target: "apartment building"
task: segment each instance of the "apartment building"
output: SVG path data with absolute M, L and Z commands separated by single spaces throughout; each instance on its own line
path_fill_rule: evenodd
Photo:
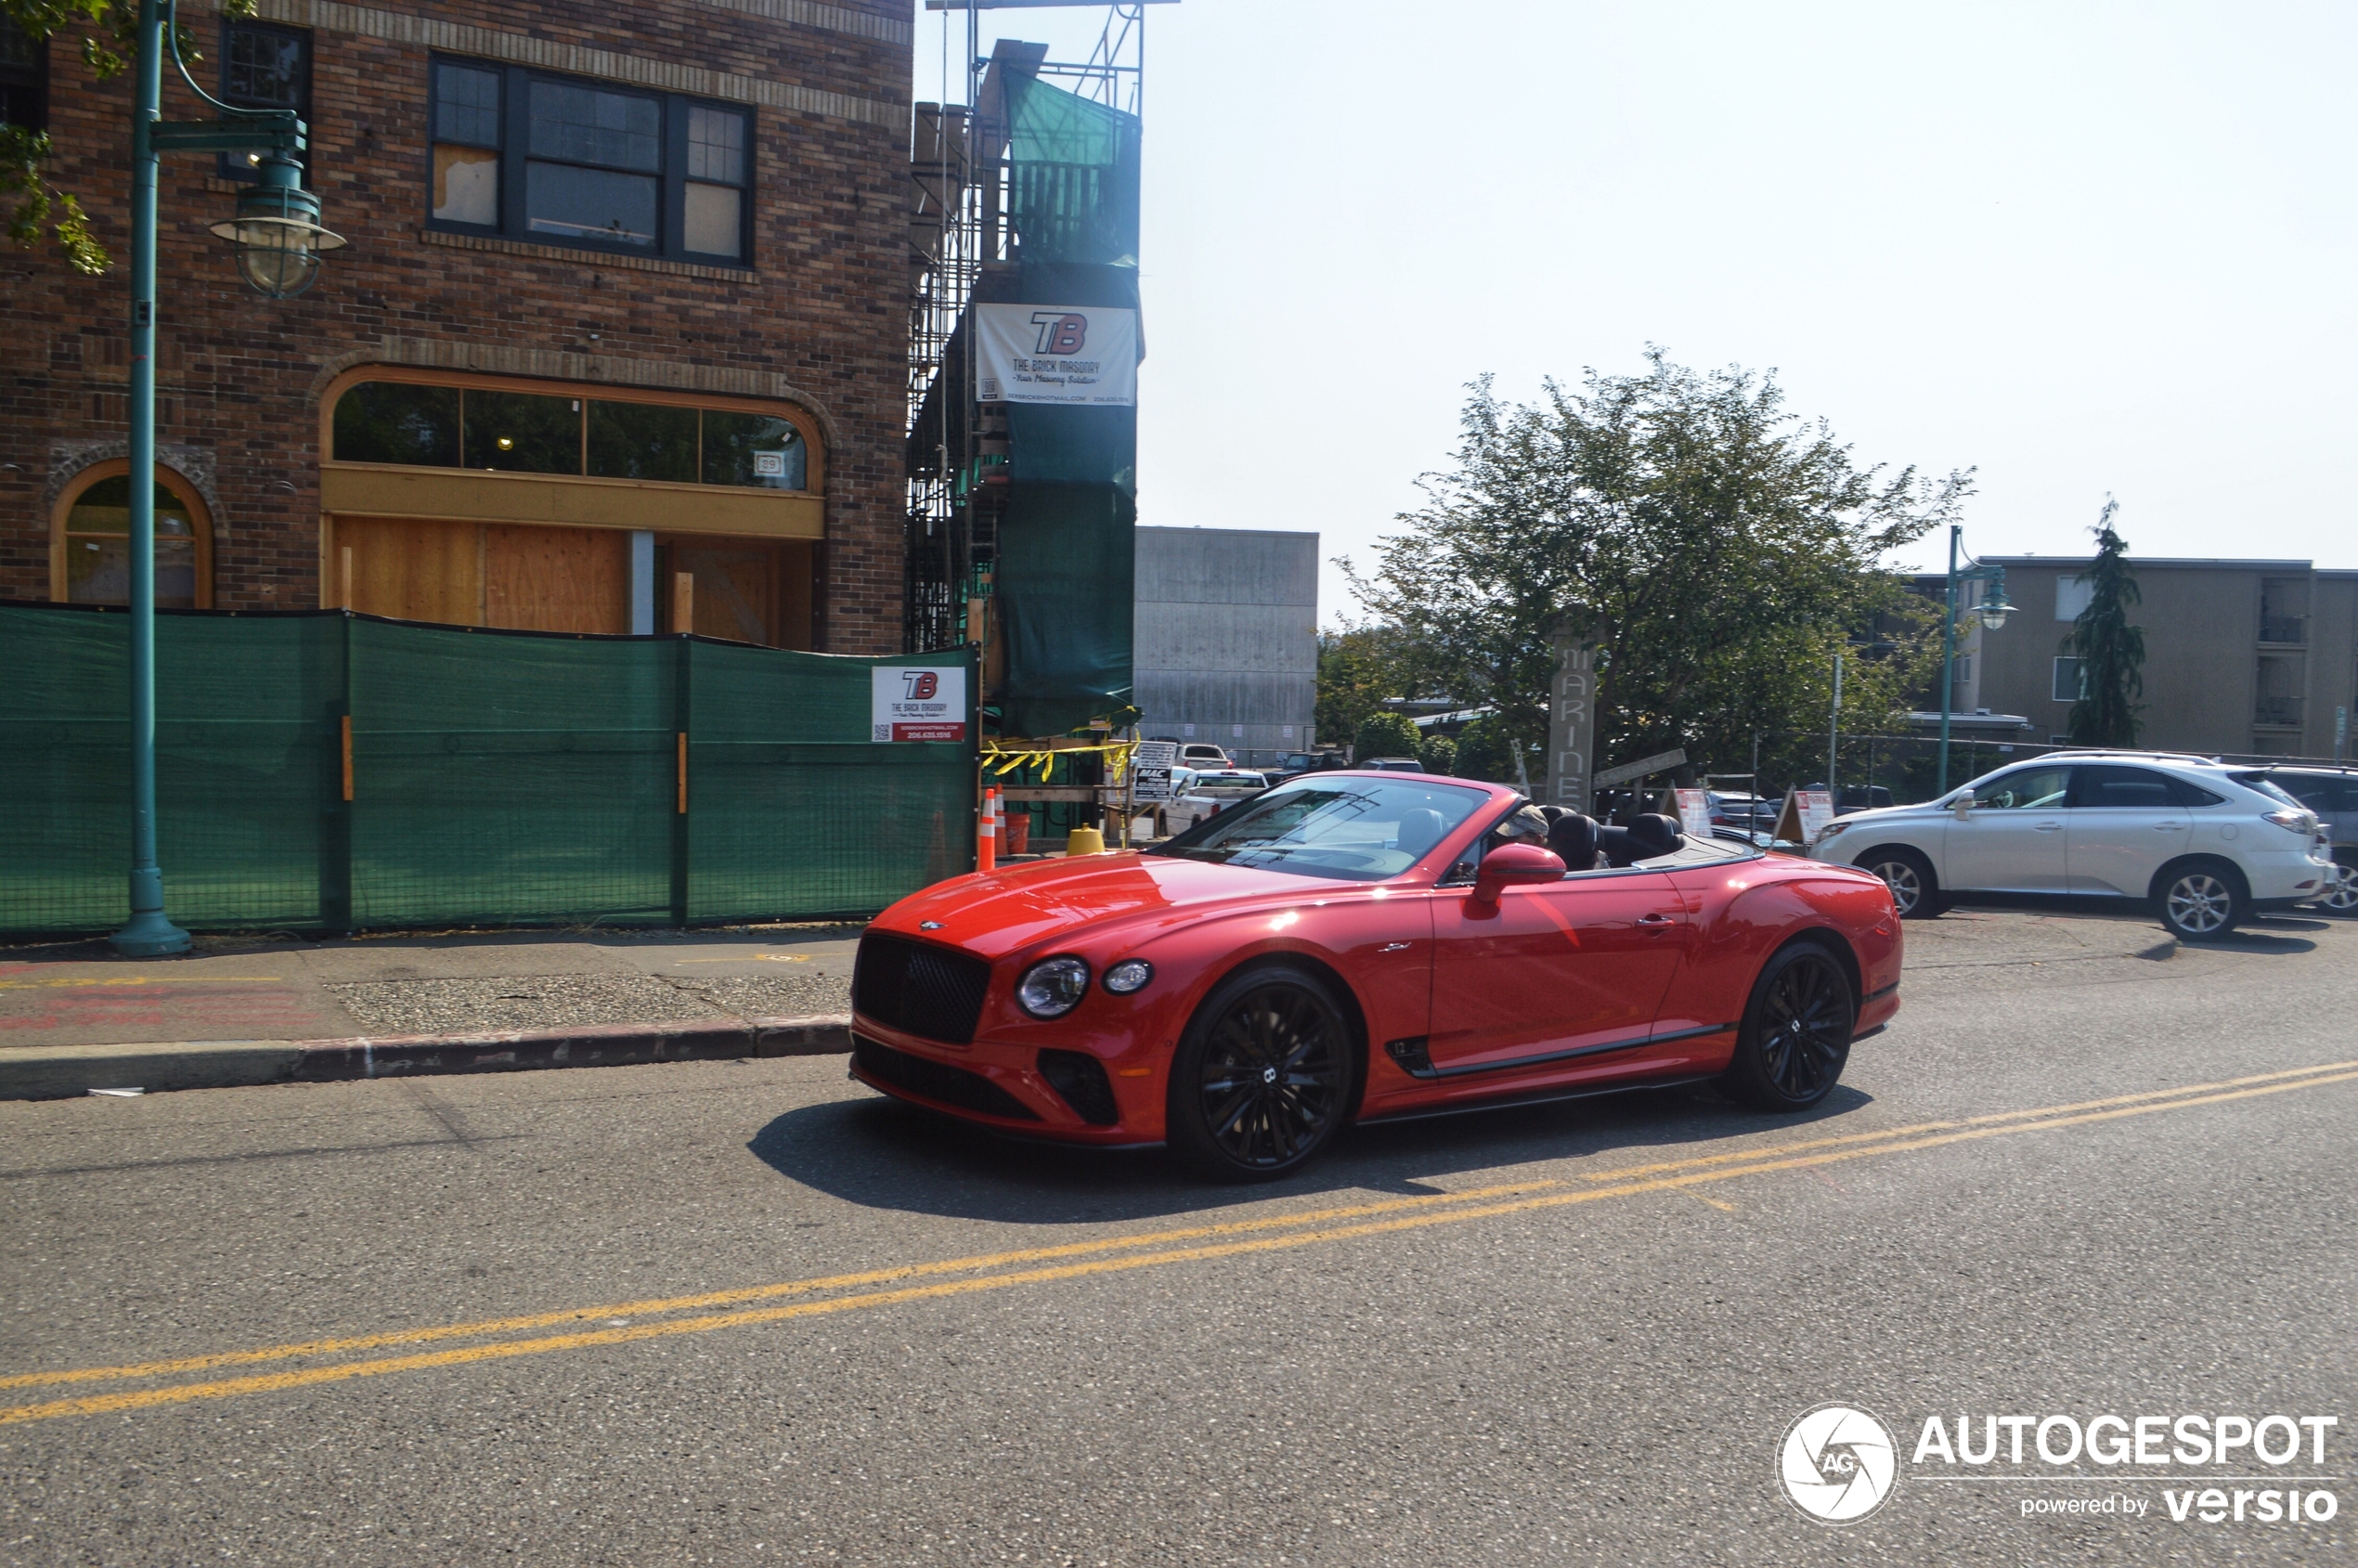
M 233 20 L 184 3 L 206 90 L 238 106 L 293 109 L 309 123 L 306 181 L 346 245 L 300 297 L 276 302 L 246 289 L 210 225 L 226 217 L 255 172 L 238 157 L 166 153 L 160 189 L 157 495 L 159 603 L 250 611 L 331 606 L 451 624 L 584 632 L 694 631 L 776 646 L 874 654 L 901 647 L 906 198 L 912 22 L 907 0 L 525 0 L 495 7 L 449 0 L 261 0 L 257 18 Z M 42 47 L 15 36 L 1 49 L 6 114 L 52 132 L 55 182 L 80 194 L 117 265 L 104 279 L 78 275 L 50 248 L 6 253 L 6 362 L 0 362 L 0 598 L 101 603 L 127 597 L 126 360 L 129 76 L 97 82 L 64 38 Z M 167 66 L 165 119 L 214 117 Z
M 2308 561 L 2130 558 L 2143 596 L 2132 618 L 2144 628 L 2143 745 L 2206 753 L 2333 758 L 2352 755 L 2349 724 L 2358 703 L 2358 570 L 2320 570 Z M 2079 665 L 2061 645 L 2087 601 L 2086 559 L 2003 555 L 1983 558 L 2004 566 L 2008 597 L 2019 611 L 1994 633 L 1967 618 L 1951 703 L 1963 714 L 1984 709 L 2030 718 L 2032 741 L 2060 740 L 2079 683 Z M 1922 585 L 1937 595 L 1940 579 L 1928 577 Z

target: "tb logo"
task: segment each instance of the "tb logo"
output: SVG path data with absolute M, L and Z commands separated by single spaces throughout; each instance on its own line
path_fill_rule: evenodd
M 937 696 L 939 687 L 938 672 L 931 670 L 909 670 L 902 672 L 905 689 L 905 700 L 913 702 L 932 700 Z
M 1080 353 L 1086 343 L 1087 319 L 1083 314 L 1048 311 L 1032 314 L 1030 320 L 1039 330 L 1035 352 L 1043 355 L 1070 355 Z

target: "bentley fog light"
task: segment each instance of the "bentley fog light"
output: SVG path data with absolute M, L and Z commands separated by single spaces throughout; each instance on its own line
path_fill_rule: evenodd
M 1152 965 L 1145 961 L 1133 959 L 1121 962 L 1110 966 L 1104 976 L 1103 984 L 1108 991 L 1118 994 L 1128 994 L 1142 989 L 1152 978 Z

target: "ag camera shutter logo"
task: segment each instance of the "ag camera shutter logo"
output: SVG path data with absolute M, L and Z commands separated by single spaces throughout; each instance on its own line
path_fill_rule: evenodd
M 1780 1449 L 1780 1481 L 1787 1498 L 1809 1519 L 1831 1525 L 1849 1524 L 1866 1517 L 1886 1501 L 1898 1475 L 1896 1445 L 1889 1431 L 1875 1416 L 1846 1404 L 1827 1404 L 1806 1412 L 1788 1428 Z

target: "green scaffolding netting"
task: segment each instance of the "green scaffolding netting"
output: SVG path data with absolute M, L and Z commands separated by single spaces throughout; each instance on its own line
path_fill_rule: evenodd
M 1026 75 L 1009 80 L 1015 105 L 1008 143 L 1010 214 L 1023 260 L 1109 264 L 1134 267 L 1138 264 L 1141 175 L 1141 123 L 1138 117 Z
M 1058 735 L 1101 717 L 1124 721 L 1133 710 L 1134 503 L 1125 490 L 1111 485 L 1016 484 L 1001 521 L 997 593 L 1005 638 L 1007 678 L 1000 696 L 1002 732 L 1012 736 Z
M 649 924 L 864 913 L 971 864 L 975 766 L 972 744 L 870 742 L 870 669 L 882 663 L 967 667 L 964 653 L 881 659 L 810 654 L 691 639 L 573 638 L 420 626 L 332 613 L 250 616 L 178 612 L 157 616 L 159 842 L 170 915 L 191 927 L 375 927 L 446 924 Z M 127 616 L 71 607 L 7 606 L 0 619 L 0 931 L 107 930 L 128 915 Z M 343 800 L 343 721 L 350 716 L 353 799 Z M 680 811 L 680 734 L 686 733 L 686 812 Z
M 1136 424 L 1135 408 L 1011 404 L 1009 484 L 994 579 L 1006 631 L 1005 678 L 998 702 L 1002 733 L 1027 736 L 1060 734 L 1096 719 L 1123 719 L 1133 711 Z M 1010 217 L 1020 267 L 978 292 L 978 300 L 1012 284 L 1017 302 L 1138 309 L 1139 122 L 1136 117 L 1033 79 L 1025 79 L 1017 90 L 1008 150 Z

